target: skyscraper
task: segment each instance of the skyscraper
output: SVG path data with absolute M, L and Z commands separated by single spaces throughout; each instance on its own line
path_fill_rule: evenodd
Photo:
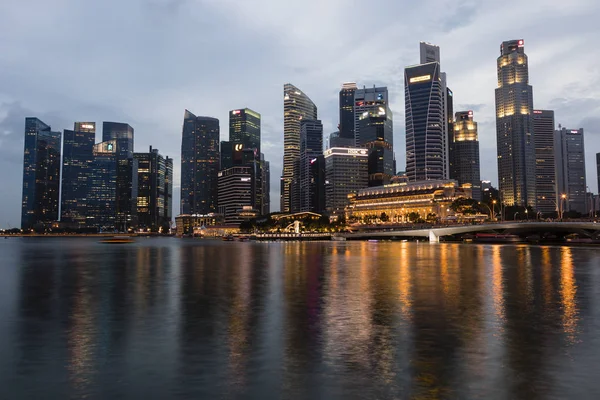
M 528 82 L 528 59 L 524 51 L 524 40 L 512 40 L 503 42 L 501 46 L 501 55 L 497 58 L 498 87 L 495 91 L 496 99 L 496 120 L 499 186 L 501 199 L 506 205 L 536 206 L 535 181 L 536 174 L 535 161 L 535 144 L 532 136 L 533 130 L 532 114 L 533 110 L 533 99 L 532 88 Z
M 557 206 L 559 200 L 557 192 L 556 170 L 555 149 L 555 130 L 554 111 L 548 110 L 533 110 L 534 141 L 536 157 L 535 156 L 537 211 L 548 214 L 558 211 Z
M 197 117 L 186 109 L 184 117 L 182 136 L 181 175 L 181 214 L 205 214 L 217 212 L 218 185 L 217 181 L 220 161 L 219 150 L 219 120 L 211 117 Z
M 323 213 L 325 210 L 325 168 L 323 154 L 323 126 L 320 120 L 312 120 L 304 119 L 301 121 L 300 146 L 300 171 L 299 187 L 300 205 L 298 211 L 307 212 Z
M 172 190 L 168 187 L 172 181 L 172 159 L 163 157 L 158 151 L 150 146 L 148 153 L 134 153 L 134 158 L 136 158 L 138 163 L 138 190 L 137 207 L 138 227 L 151 230 L 153 232 L 158 232 L 161 227 L 166 231 L 170 223 L 170 214 L 167 210 L 171 203 L 169 197 Z
M 598 193 L 600 193 L 600 153 L 597 153 L 596 155 L 597 173 Z
M 378 106 L 362 113 L 359 118 L 360 143 L 358 143 L 359 147 L 368 148 L 368 186 L 381 186 L 390 183 L 391 177 L 395 175 L 394 166 L 393 143 L 393 120 L 391 111 L 386 103 Z
M 25 119 L 25 130 L 23 176 L 22 206 L 21 229 L 30 229 L 39 224 L 47 224 L 58 220 L 61 160 L 61 132 L 51 132 L 51 127 L 37 118 L 29 117 Z
M 331 148 L 324 151 L 325 168 L 326 210 L 333 215 L 344 215 L 344 208 L 349 204 L 348 195 L 354 193 L 363 188 L 368 187 L 368 150 L 363 148 Z
M 261 147 L 260 148 L 261 136 L 261 115 L 250 109 L 247 108 L 243 109 L 232 110 L 229 114 L 229 140 L 233 145 L 238 144 L 242 144 L 244 148 L 257 149 L 257 154 L 260 155 Z
M 559 197 L 566 194 L 566 204 L 563 205 L 565 211 L 575 211 L 584 214 L 588 212 L 587 205 L 587 190 L 585 160 L 584 129 L 579 129 L 575 130 L 562 127 L 559 124 L 559 130 L 556 131 L 557 144 L 556 149 L 557 180 Z
M 63 158 L 61 180 L 61 221 L 70 225 L 78 228 L 86 226 L 87 209 L 87 201 L 91 183 L 90 177 L 93 161 L 93 151 L 95 140 L 95 122 L 76 122 L 74 125 L 74 130 L 64 130 L 63 137 Z
M 310 98 L 293 85 L 288 83 L 284 85 L 284 139 L 283 172 L 281 177 L 280 198 L 280 210 L 283 212 L 290 212 L 292 205 L 292 183 L 294 179 L 294 171 L 299 163 L 300 143 L 300 124 L 302 119 L 317 119 L 317 108 Z
M 343 84 L 339 94 L 339 138 L 354 142 L 355 140 L 355 116 L 354 112 L 355 92 L 357 89 L 356 83 L 352 82 L 348 82 Z
M 89 178 L 90 185 L 86 205 L 87 221 L 86 226 L 98 228 L 101 231 L 113 231 L 117 228 L 116 224 L 117 206 L 117 185 L 118 163 L 118 141 L 115 139 L 95 144 L 93 148 L 93 160 Z
M 405 109 L 406 131 L 406 153 L 407 163 L 406 171 L 409 181 L 432 180 L 441 180 L 445 178 L 447 153 L 445 144 L 447 140 L 446 127 L 447 116 L 444 104 L 445 91 L 442 84 L 442 78 L 440 72 L 440 66 L 437 61 L 405 68 Z
M 473 119 L 473 111 L 464 111 L 455 113 L 455 121 L 453 125 L 454 132 L 451 146 L 452 150 L 451 155 L 451 162 L 450 179 L 456 180 L 461 186 L 467 184 L 471 186 L 472 190 L 472 195 L 475 200 L 481 201 L 480 159 L 479 154 L 479 148 L 477 124 Z
M 270 162 L 265 160 L 263 152 L 261 155 L 261 161 L 262 185 L 262 194 L 263 194 L 261 215 L 265 215 L 270 214 Z
M 373 112 L 377 113 L 380 107 L 387 109 L 389 109 L 388 93 L 387 87 L 378 87 L 366 88 L 364 85 L 362 89 L 356 89 L 354 93 L 354 135 L 355 141 L 354 146 L 361 147 L 363 143 L 367 143 L 361 136 L 361 130 L 360 122 L 361 118 L 365 112 Z
M 258 214 L 255 203 L 253 183 L 254 173 L 249 166 L 243 166 L 239 165 L 218 172 L 218 195 L 219 213 L 223 215 L 225 223 L 231 225 L 238 225 L 245 219 L 243 215 L 245 213 Z
M 103 142 L 107 142 L 112 140 L 116 141 L 117 173 L 117 188 L 116 219 L 117 229 L 124 231 L 130 227 L 137 225 L 137 161 L 133 158 L 134 144 L 134 130 L 129 124 L 113 122 L 103 122 Z

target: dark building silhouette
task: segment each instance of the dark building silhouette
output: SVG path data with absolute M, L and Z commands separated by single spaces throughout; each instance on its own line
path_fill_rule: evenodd
M 262 187 L 262 194 L 263 194 L 261 215 L 265 215 L 270 214 L 270 162 L 265 160 L 264 156 L 261 152 L 261 161 Z
M 51 132 L 51 127 L 37 118 L 29 117 L 25 119 L 25 129 L 23 175 L 22 208 L 21 229 L 30 229 L 39 224 L 45 225 L 58 220 L 59 214 L 59 202 L 61 159 L 61 132 Z
M 117 227 L 117 189 L 118 157 L 118 140 L 110 140 L 93 145 L 93 160 L 88 180 L 90 184 L 86 205 L 86 210 L 87 226 L 96 228 L 101 231 L 114 231 Z
M 222 170 L 230 168 L 233 166 L 233 147 L 231 141 L 221 141 L 220 146 L 220 166 L 219 170 Z
M 134 153 L 134 157 L 138 163 L 138 190 L 137 207 L 138 227 L 144 229 L 148 229 L 155 232 L 161 229 L 168 230 L 172 216 L 170 210 L 172 203 L 172 169 L 173 161 L 168 157 L 163 157 L 158 151 L 150 146 L 148 153 Z
M 323 153 L 323 126 L 320 120 L 312 120 L 304 119 L 301 121 L 300 142 L 300 157 L 299 186 L 298 190 L 300 198 L 300 207 L 298 211 L 303 212 L 308 212 L 323 213 L 325 210 L 325 169 Z
M 534 131 L 536 183 L 537 211 L 548 214 L 558 211 L 557 205 L 559 201 L 557 190 L 556 168 L 555 129 L 554 111 L 548 110 L 533 110 L 533 125 Z
M 357 86 L 353 81 L 348 83 L 344 83 L 339 93 L 339 133 L 338 137 L 351 143 L 348 147 L 353 147 L 355 142 L 355 115 L 354 111 L 355 93 Z M 337 145 L 331 145 L 331 147 L 337 147 Z
M 360 116 L 358 125 L 360 132 L 360 138 L 359 147 L 363 147 L 368 149 L 369 158 L 368 165 L 368 186 L 380 186 L 390 183 L 390 179 L 395 173 L 394 166 L 393 143 L 393 122 L 392 113 L 387 104 L 363 112 Z
M 211 117 L 197 117 L 186 109 L 184 117 L 182 136 L 181 171 L 181 214 L 205 214 L 217 212 L 218 187 L 217 182 L 220 161 L 219 148 L 219 120 Z
M 93 153 L 95 141 L 96 126 L 94 122 L 75 122 L 73 130 L 63 130 L 63 155 L 61 181 L 61 223 L 65 223 L 74 228 L 82 228 L 87 226 L 87 203 L 89 192 L 91 188 L 91 176 L 94 158 Z
M 460 186 L 469 185 L 472 189 L 472 198 L 478 201 L 482 201 L 481 194 L 480 161 L 479 146 L 477 124 L 473 119 L 473 111 L 462 111 L 455 114 L 455 121 L 452 126 L 454 131 L 451 146 L 451 160 L 450 179 L 456 180 Z
M 556 131 L 557 147 L 556 152 L 557 180 L 558 192 L 561 196 L 566 194 L 566 200 L 563 206 L 565 211 L 575 211 L 584 214 L 588 212 L 588 206 L 586 176 L 585 155 L 584 132 L 583 128 L 577 129 L 568 129 L 559 125 L 559 129 Z
M 246 108 L 244 109 L 232 110 L 229 114 L 229 140 L 233 145 L 238 144 L 242 144 L 244 148 L 257 149 L 257 154 L 260 154 L 261 149 L 260 145 L 261 139 L 261 118 L 260 114 L 250 109 Z
M 599 194 L 600 192 L 600 153 L 598 153 L 597 152 L 596 157 L 597 176 L 598 192 Z

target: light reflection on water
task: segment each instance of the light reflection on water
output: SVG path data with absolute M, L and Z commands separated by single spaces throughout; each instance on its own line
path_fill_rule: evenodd
M 600 398 L 596 369 L 600 356 L 600 258 L 596 249 L 557 247 L 365 242 L 273 243 L 232 243 L 171 239 L 140 239 L 133 245 L 107 246 L 88 239 L 29 239 L 11 239 L 0 243 L 2 253 L 0 305 L 0 398 L 329 398 Z

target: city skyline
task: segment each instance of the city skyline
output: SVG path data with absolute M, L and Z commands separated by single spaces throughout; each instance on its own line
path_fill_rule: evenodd
M 588 182 L 596 182 L 594 159 L 598 150 L 594 138 L 600 131 L 600 120 L 596 117 L 600 102 L 592 83 L 597 79 L 590 67 L 580 67 L 577 73 L 570 73 L 575 57 L 578 65 L 594 65 L 597 55 L 582 51 L 591 38 L 597 37 L 584 25 L 598 5 L 582 2 L 567 9 L 557 3 L 534 3 L 520 5 L 523 21 L 516 21 L 512 26 L 492 29 L 484 35 L 472 35 L 494 15 L 505 12 L 499 6 L 483 5 L 459 26 L 452 17 L 432 16 L 444 29 L 429 29 L 413 26 L 410 34 L 399 28 L 389 32 L 388 39 L 397 45 L 382 52 L 382 44 L 367 49 L 361 41 L 346 39 L 338 47 L 355 46 L 358 51 L 351 51 L 343 58 L 323 44 L 308 40 L 307 32 L 285 32 L 289 42 L 303 49 L 310 44 L 316 46 L 315 54 L 283 52 L 275 65 L 268 56 L 284 44 L 277 43 L 266 47 L 267 56 L 256 56 L 247 71 L 257 74 L 257 79 L 247 82 L 242 80 L 239 68 L 229 65 L 230 56 L 218 54 L 208 67 L 191 75 L 187 70 L 169 70 L 165 63 L 144 67 L 145 72 L 139 76 L 128 68 L 119 67 L 107 58 L 102 66 L 93 67 L 100 54 L 123 54 L 130 40 L 109 49 L 103 47 L 112 41 L 101 37 L 98 44 L 91 46 L 88 60 L 77 56 L 76 60 L 91 66 L 91 71 L 75 70 L 69 64 L 81 39 L 65 40 L 53 48 L 65 56 L 59 67 L 47 68 L 20 63 L 19 42 L 21 49 L 36 39 L 43 48 L 46 40 L 58 40 L 65 32 L 50 32 L 47 38 L 30 33 L 10 47 L 0 58 L 4 73 L 0 94 L 0 153 L 3 181 L 12 189 L 0 203 L 0 227 L 18 226 L 21 176 L 22 160 L 24 117 L 36 116 L 58 131 L 71 128 L 73 121 L 120 121 L 130 124 L 136 131 L 136 151 L 153 145 L 175 159 L 174 194 L 179 194 L 181 115 L 185 108 L 226 121 L 227 112 L 238 107 L 249 107 L 263 115 L 263 152 L 271 164 L 272 211 L 278 210 L 279 186 L 283 140 L 283 118 L 281 110 L 281 84 L 291 82 L 304 91 L 317 105 L 326 135 L 336 130 L 338 119 L 339 90 L 343 82 L 355 81 L 359 87 L 370 85 L 387 86 L 390 91 L 390 107 L 394 114 L 394 147 L 398 169 L 405 168 L 404 109 L 402 69 L 418 60 L 419 41 L 429 41 L 443 49 L 443 70 L 448 73 L 455 96 L 454 110 L 472 109 L 477 113 L 481 146 L 482 178 L 497 184 L 493 91 L 496 81 L 495 61 L 499 42 L 522 37 L 526 39 L 530 81 L 534 89 L 534 108 L 555 110 L 556 124 L 585 129 Z M 168 25 L 193 16 L 184 16 L 192 8 L 189 1 L 170 9 L 164 0 L 144 15 L 133 18 L 132 24 L 143 28 L 155 25 L 154 14 L 167 16 L 162 23 Z M 538 31 L 555 13 L 565 21 L 578 21 L 576 29 L 564 37 L 545 28 Z M 284 10 L 278 9 L 260 17 L 269 32 L 280 32 L 279 19 Z M 317 15 L 297 10 L 299 19 L 328 19 L 337 11 L 338 3 L 333 2 Z M 391 18 L 399 9 L 392 5 L 387 13 L 369 11 L 383 18 L 377 24 L 392 27 Z M 17 20 L 24 7 L 17 4 L 6 7 L 4 18 Z M 180 36 L 170 34 L 155 48 L 168 56 L 179 49 L 167 49 L 166 44 Z M 260 36 L 252 26 L 240 25 L 233 33 L 245 33 L 250 40 Z M 58 7 L 44 18 L 44 24 L 54 24 L 65 9 Z M 323 30 L 337 40 L 333 30 L 337 25 L 337 18 Z M 409 21 L 412 13 L 418 16 L 420 5 L 402 15 Z M 248 7 L 242 4 L 231 18 L 237 19 Z M 270 72 L 262 76 L 259 70 L 266 60 Z M 381 57 L 375 63 L 360 63 L 376 54 Z M 219 16 L 221 4 L 207 9 Z M 269 2 L 260 2 L 259 10 L 267 11 Z M 96 70 L 109 78 L 94 80 Z M 33 11 L 33 18 L 42 16 L 41 8 Z M 206 91 L 197 89 L 208 84 Z M 178 195 L 172 202 L 179 204 Z M 183 84 L 191 86 L 182 91 Z M 226 43 L 219 39 L 217 45 Z

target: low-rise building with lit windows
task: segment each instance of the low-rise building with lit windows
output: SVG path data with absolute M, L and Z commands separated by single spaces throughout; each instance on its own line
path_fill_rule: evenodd
M 176 224 L 176 236 L 185 236 L 194 234 L 196 231 L 208 228 L 222 225 L 224 216 L 214 213 L 204 215 L 196 214 L 185 214 L 179 215 L 175 218 Z
M 384 212 L 390 222 L 409 222 L 409 215 L 418 214 L 419 218 L 426 219 L 428 215 L 433 214 L 442 222 L 455 214 L 450 208 L 451 204 L 459 197 L 472 198 L 471 188 L 465 187 L 459 187 L 457 182 L 453 180 L 430 180 L 406 183 L 400 183 L 362 189 L 349 197 L 350 203 L 346 208 L 346 216 L 348 220 L 362 220 L 369 217 L 380 217 Z

